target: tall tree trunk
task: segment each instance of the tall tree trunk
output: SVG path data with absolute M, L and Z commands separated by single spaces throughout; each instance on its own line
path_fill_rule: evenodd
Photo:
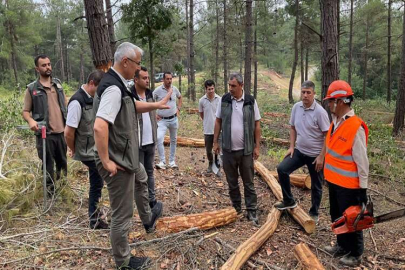
M 341 34 L 340 25 L 340 0 L 336 0 L 337 10 L 337 51 L 339 56 L 340 37 L 340 32 Z M 338 71 L 339 73 L 339 70 Z
M 294 81 L 296 69 L 298 62 L 298 34 L 299 14 L 299 0 L 296 0 L 295 5 L 296 15 L 296 19 L 294 33 L 294 58 L 291 75 L 289 85 L 289 89 L 288 93 L 289 103 L 292 104 L 294 103 L 293 95 L 293 91 Z
M 253 56 L 254 62 L 254 88 L 253 92 L 254 94 L 254 98 L 257 99 L 258 77 L 258 69 L 257 50 L 257 35 L 258 17 L 258 5 L 259 4 L 255 3 L 255 21 L 254 40 L 254 58 Z
M 391 16 L 392 0 L 389 0 L 388 3 L 388 19 L 387 17 L 388 23 L 388 34 L 387 53 L 387 102 L 390 103 L 391 101 Z
M 70 65 L 68 49 L 68 44 L 66 41 L 65 46 L 65 56 L 66 62 L 65 60 L 66 64 L 65 66 L 66 70 L 66 82 L 69 83 L 71 78 L 70 75 L 71 77 L 70 70 Z
M 224 39 L 223 44 L 223 57 L 224 81 L 224 93 L 225 95 L 228 91 L 228 54 L 227 49 L 228 51 L 227 36 L 227 0 L 223 0 L 223 6 L 224 10 L 223 12 L 224 20 L 224 24 L 223 29 L 224 27 L 223 35 Z
M 393 135 L 397 135 L 401 132 L 402 132 L 404 128 L 405 106 L 404 107 L 405 101 L 405 10 L 404 8 L 403 21 L 402 46 L 401 70 L 399 85 L 398 94 L 396 103 L 396 107 L 393 126 Z
M 194 61 L 194 37 L 193 39 L 194 31 L 194 20 L 193 22 L 194 14 L 194 0 L 190 0 L 190 8 L 189 17 L 190 15 L 189 22 L 189 26 L 190 34 L 189 32 L 190 40 L 190 79 L 191 89 L 190 89 L 192 101 L 196 101 L 195 84 L 195 80 Z
M 105 72 L 111 67 L 113 58 L 111 50 L 110 43 L 103 6 L 103 0 L 84 0 L 87 26 L 92 54 L 93 62 L 94 66 L 98 69 L 105 71 Z
M 13 70 L 15 82 L 17 86 L 19 81 L 18 75 L 17 62 L 16 56 L 15 37 L 14 25 L 12 24 L 11 20 L 7 19 L 7 20 L 5 23 L 9 36 L 10 43 L 11 47 L 11 62 Z M 8 0 L 6 3 L 8 9 Z M 17 88 L 19 88 L 18 90 L 20 91 L 20 87 Z
M 305 80 L 309 80 L 308 76 L 309 60 L 309 51 L 308 46 L 305 51 L 306 51 L 305 60 Z
M 155 83 L 154 76 L 155 72 L 154 69 L 154 61 L 153 44 L 152 39 L 149 39 L 148 41 L 149 51 L 150 69 L 150 73 L 151 89 L 155 89 Z
M 114 55 L 115 51 L 115 47 L 116 43 L 115 37 L 114 24 L 112 12 L 111 0 L 105 0 L 106 10 L 106 15 L 108 28 L 108 32 L 110 40 L 110 46 L 112 55 Z M 152 80 L 153 82 L 153 79 Z
M 354 0 L 351 0 L 350 5 L 350 24 L 349 43 L 349 50 L 348 69 L 348 82 L 351 86 L 352 71 L 352 67 L 353 49 L 353 15 L 354 11 L 353 7 L 354 3 Z
M 245 28 L 245 54 L 244 75 L 244 91 L 248 94 L 252 93 L 251 92 L 251 74 L 252 52 L 252 0 L 247 0 L 246 3 L 246 7 Z
M 187 96 L 190 100 L 191 97 L 190 88 L 191 79 L 190 75 L 190 34 L 189 15 L 189 2 L 190 1 L 186 0 L 186 17 L 187 35 L 187 64 L 186 68 L 187 76 Z
M 57 54 L 60 62 L 60 70 L 61 80 L 64 81 L 65 81 L 65 69 L 64 62 L 63 47 L 61 35 L 61 23 L 60 16 L 58 13 L 57 18 L 56 39 Z
M 219 58 L 219 30 L 220 32 L 219 25 L 219 13 L 218 0 L 216 0 L 215 4 L 216 10 L 216 34 L 215 53 L 215 59 L 214 76 L 214 80 L 217 85 L 218 82 L 218 76 Z
M 304 47 L 302 39 L 302 36 L 300 39 L 300 63 L 301 79 L 301 84 L 303 83 L 305 79 L 304 68 L 304 56 L 303 58 L 304 51 Z
M 366 98 L 366 91 L 368 75 L 368 54 L 369 36 L 369 18 L 367 14 L 366 16 L 366 41 L 364 52 L 364 71 L 363 84 L 362 99 L 365 100 Z
M 84 83 L 85 82 L 84 67 L 84 58 L 83 45 L 80 50 L 80 83 Z
M 339 75 L 339 66 L 337 44 L 337 39 L 338 35 L 337 28 L 337 6 L 335 0 L 321 0 L 321 4 L 322 46 L 321 71 L 322 69 L 322 97 L 323 99 L 326 95 L 328 87 L 332 82 L 338 79 Z M 324 107 L 326 104 L 324 102 Z

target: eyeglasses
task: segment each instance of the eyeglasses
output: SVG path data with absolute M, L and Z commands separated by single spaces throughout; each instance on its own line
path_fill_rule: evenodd
M 127 59 L 136 64 L 139 66 L 141 66 L 141 61 L 137 62 L 128 57 L 127 58 Z

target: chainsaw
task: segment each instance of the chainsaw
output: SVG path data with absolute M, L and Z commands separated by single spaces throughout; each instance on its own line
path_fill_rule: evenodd
M 334 221 L 331 226 L 332 230 L 334 234 L 340 234 L 349 233 L 362 230 L 373 227 L 375 224 L 399 218 L 405 216 L 405 208 L 390 212 L 374 217 L 373 212 L 373 202 L 369 198 L 369 202 L 366 206 L 364 203 L 361 205 L 351 206 L 344 211 L 343 216 Z

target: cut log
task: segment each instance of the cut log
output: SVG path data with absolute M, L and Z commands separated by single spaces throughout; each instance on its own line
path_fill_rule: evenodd
M 297 187 L 311 189 L 311 180 L 310 175 L 304 174 L 291 174 L 290 177 L 290 183 L 293 185 Z M 278 173 L 275 171 L 270 171 L 270 172 L 278 181 Z
M 184 111 L 189 114 L 197 114 L 199 113 L 199 109 L 193 108 L 185 108 Z
M 181 137 L 177 137 L 177 146 L 198 147 L 197 148 L 205 147 L 204 139 L 200 139 Z M 165 136 L 164 140 L 164 144 L 167 145 L 171 144 L 170 143 L 170 138 L 169 136 Z
M 267 142 L 277 144 L 283 146 L 288 146 L 290 145 L 290 141 L 286 139 L 277 138 L 269 137 L 262 137 L 261 140 Z
M 161 231 L 167 233 L 172 233 L 182 231 L 191 228 L 195 227 L 200 229 L 205 230 L 226 225 L 236 221 L 237 217 L 237 212 L 233 207 L 229 207 L 229 208 L 208 212 L 201 213 L 182 216 L 166 217 L 159 219 L 156 226 L 157 231 Z
M 278 225 L 280 217 L 282 213 L 280 211 L 273 207 L 269 215 L 268 215 L 266 223 L 262 225 L 260 229 L 256 232 L 248 239 L 238 247 L 234 253 L 225 263 L 221 268 L 221 270 L 236 269 L 240 269 L 243 265 L 264 243 L 275 231 Z
M 288 118 L 289 116 L 289 115 L 285 113 L 269 112 L 264 112 L 264 116 L 275 117 L 283 117 Z
M 295 246 L 294 250 L 294 254 L 296 258 L 297 258 L 301 265 L 301 268 L 305 270 L 323 270 L 325 269 L 318 259 L 312 252 L 309 248 L 305 243 L 300 243 Z
M 263 179 L 268 185 L 278 200 L 282 200 L 283 197 L 281 187 L 276 178 L 259 162 L 255 160 L 254 166 L 255 170 L 261 175 Z M 316 227 L 315 222 L 300 206 L 295 207 L 297 208 L 287 210 L 292 217 L 302 226 L 307 233 L 313 233 Z
M 270 119 L 267 119 L 263 118 L 260 120 L 262 124 L 263 123 L 269 125 L 273 124 L 274 125 L 280 125 L 280 123 L 275 122 Z M 286 124 L 281 124 L 282 127 L 288 129 L 290 128 L 290 125 Z

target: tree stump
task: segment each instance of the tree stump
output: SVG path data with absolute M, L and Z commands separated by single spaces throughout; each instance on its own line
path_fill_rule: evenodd
M 248 239 L 238 247 L 234 253 L 225 263 L 220 269 L 223 270 L 240 269 L 243 265 L 264 243 L 275 231 L 278 225 L 280 217 L 282 213 L 280 211 L 273 207 L 269 215 L 268 215 L 266 223 L 262 225 L 260 229 L 256 232 Z
M 302 269 L 307 270 L 323 270 L 325 269 L 318 259 L 312 252 L 309 248 L 305 243 L 299 243 L 301 244 L 297 244 L 294 248 L 294 254 L 296 258 L 297 258 L 301 265 Z
M 181 137 L 177 137 L 177 146 L 195 147 L 200 148 L 205 147 L 205 144 L 204 139 L 200 139 Z M 164 144 L 167 145 L 171 144 L 170 143 L 170 138 L 169 136 L 165 136 L 164 140 Z
M 156 227 L 156 231 L 161 231 L 167 233 L 171 233 L 178 232 L 189 229 L 195 227 L 201 230 L 205 230 L 226 225 L 236 221 L 237 217 L 237 211 L 232 207 L 228 208 L 214 211 L 188 215 L 183 216 L 165 217 L 158 220 Z
M 274 194 L 278 200 L 282 200 L 283 197 L 280 184 L 279 184 L 274 176 L 259 162 L 255 160 L 254 166 L 255 170 L 262 176 L 263 180 L 267 183 Z M 287 210 L 292 217 L 302 226 L 307 233 L 313 233 L 316 227 L 315 222 L 300 206 L 295 207 L 297 208 Z

